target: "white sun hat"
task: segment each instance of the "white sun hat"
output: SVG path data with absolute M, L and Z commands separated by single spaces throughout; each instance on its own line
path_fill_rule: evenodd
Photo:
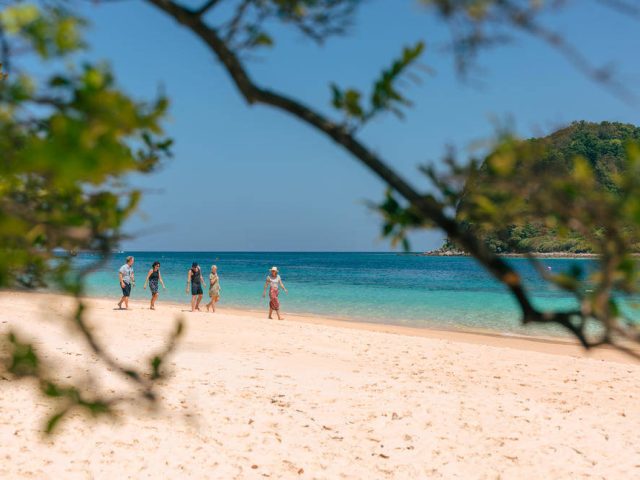
M 272 266 L 274 267 L 271 267 L 270 271 L 274 271 L 278 272 L 278 268 L 276 266 Z

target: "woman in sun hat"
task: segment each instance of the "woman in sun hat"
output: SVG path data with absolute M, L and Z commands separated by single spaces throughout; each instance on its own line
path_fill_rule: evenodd
M 269 288 L 269 311 L 268 318 L 271 319 L 273 311 L 275 311 L 279 320 L 282 320 L 279 312 L 280 308 L 278 297 L 280 286 L 287 294 L 288 292 L 284 285 L 278 272 L 278 268 L 274 266 L 270 269 L 270 272 L 266 279 L 262 297 L 264 298 L 266 294 L 267 288 Z

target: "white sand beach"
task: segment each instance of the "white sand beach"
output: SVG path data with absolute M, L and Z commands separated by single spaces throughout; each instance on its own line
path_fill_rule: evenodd
M 187 331 L 171 361 L 172 376 L 163 381 L 158 411 L 124 406 L 116 419 L 92 419 L 78 413 L 63 422 L 57 435 L 45 439 L 41 433 L 46 416 L 53 411 L 50 401 L 38 396 L 33 383 L 0 377 L 0 479 L 246 478 L 371 479 L 499 478 L 508 479 L 640 478 L 640 365 L 607 350 L 586 358 L 575 346 L 557 342 L 356 324 L 286 315 L 285 321 L 267 320 L 263 313 L 231 311 L 222 307 L 217 314 L 182 312 L 188 307 L 163 303 L 161 298 L 156 311 L 147 310 L 147 301 L 132 300 L 133 311 L 113 311 L 116 300 L 90 300 L 89 319 L 116 358 L 139 366 L 162 344 L 178 314 L 187 319 Z M 92 357 L 63 319 L 70 300 L 56 295 L 1 292 L 0 297 L 0 333 L 11 329 L 34 339 L 43 356 L 56 365 L 55 377 L 67 381 L 85 381 L 88 369 L 98 371 L 101 391 L 131 388 Z

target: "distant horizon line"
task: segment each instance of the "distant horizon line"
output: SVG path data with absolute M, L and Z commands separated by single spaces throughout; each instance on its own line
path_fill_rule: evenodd
M 396 253 L 400 254 L 423 253 L 425 252 L 421 250 L 407 252 L 401 251 L 360 250 L 332 250 L 328 251 L 322 250 L 241 250 L 149 250 L 123 249 L 122 250 L 114 251 L 110 253 L 196 253 Z M 97 251 L 86 250 L 82 253 L 101 253 Z
M 422 250 L 405 252 L 403 251 L 378 251 L 374 250 L 350 251 L 346 250 L 342 251 L 323 251 L 319 250 L 297 251 L 291 251 L 245 250 L 150 250 L 123 249 L 110 251 L 110 255 L 144 253 L 173 253 L 196 254 L 288 254 L 365 254 L 393 254 L 400 255 L 423 254 L 427 251 Z M 79 250 L 75 254 L 87 253 L 100 254 L 100 251 L 92 250 Z M 60 250 L 60 253 L 69 253 Z

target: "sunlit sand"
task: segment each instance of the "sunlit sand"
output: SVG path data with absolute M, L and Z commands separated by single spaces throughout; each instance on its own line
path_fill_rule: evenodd
M 579 350 L 570 345 L 490 336 L 357 325 L 289 315 L 285 321 L 267 320 L 265 313 L 231 311 L 220 305 L 216 314 L 182 312 L 189 306 L 164 304 L 161 298 L 155 311 L 148 310 L 146 300 L 132 300 L 132 311 L 114 311 L 116 300 L 90 300 L 89 319 L 117 359 L 142 366 L 149 354 L 159 348 L 179 314 L 187 320 L 187 332 L 171 362 L 171 377 L 163 382 L 158 410 L 123 405 L 116 419 L 92 419 L 77 413 L 62 423 L 54 438 L 42 437 L 43 422 L 53 409 L 29 381 L 17 382 L 0 379 L 0 432 L 2 444 L 0 478 L 353 478 L 631 478 L 640 476 L 640 365 L 606 351 L 595 358 L 575 357 Z M 82 382 L 88 369 L 97 371 L 102 392 L 131 392 L 131 387 L 111 374 L 89 354 L 62 319 L 70 300 L 55 295 L 0 293 L 0 331 L 11 329 L 33 336 L 48 361 L 59 367 L 53 374 L 60 380 Z

